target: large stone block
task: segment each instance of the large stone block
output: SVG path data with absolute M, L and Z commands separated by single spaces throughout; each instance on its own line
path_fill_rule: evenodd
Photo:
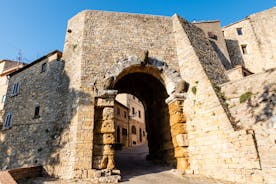
M 115 154 L 115 150 L 113 149 L 112 145 L 94 145 L 93 150 L 93 154 L 96 155 L 100 156 L 105 155 L 113 155 Z
M 187 147 L 189 145 L 188 138 L 188 134 L 180 134 L 176 136 L 176 139 L 178 146 L 183 147 Z
M 177 100 L 169 104 L 169 112 L 170 114 L 183 113 L 183 104 L 182 103 L 184 102 L 180 101 L 177 101 Z
M 172 125 L 171 128 L 171 135 L 174 136 L 178 135 L 179 134 L 183 134 L 187 133 L 186 127 L 186 123 L 176 123 Z
M 115 164 L 114 157 L 113 155 L 106 155 L 102 156 L 94 156 L 93 159 L 93 168 L 96 169 L 113 169 L 115 168 Z
M 189 163 L 187 158 L 177 158 L 177 170 L 184 172 L 186 171 L 184 170 L 187 170 L 190 164 Z
M 102 119 L 105 120 L 110 120 L 114 118 L 114 108 L 110 107 L 105 107 L 103 110 L 102 115 Z
M 170 114 L 170 124 L 171 126 L 175 124 L 176 123 L 185 123 L 186 122 L 186 118 L 184 114 L 179 112 L 178 112 L 174 114 Z
M 99 133 L 101 134 L 95 134 L 94 141 L 94 143 L 99 145 L 110 144 L 114 144 L 115 142 L 115 135 L 111 133 L 103 134 Z
M 114 125 L 114 121 L 112 120 L 103 120 L 101 121 L 97 121 L 96 123 L 95 130 L 93 130 L 97 133 L 114 133 L 115 131 Z
M 174 156 L 177 158 L 188 158 L 188 149 L 183 147 L 177 147 L 175 148 L 174 149 Z

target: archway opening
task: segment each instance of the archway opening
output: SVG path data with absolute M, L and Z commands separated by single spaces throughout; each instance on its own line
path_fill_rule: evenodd
M 159 163 L 165 164 L 176 167 L 176 162 L 172 140 L 170 123 L 169 110 L 167 103 L 165 101 L 168 97 L 167 91 L 163 84 L 163 81 L 149 74 L 140 72 L 135 73 L 131 73 L 120 77 L 116 82 L 114 86 L 114 90 L 118 90 L 118 93 L 127 93 L 132 95 L 138 98 L 142 103 L 144 107 L 145 115 L 145 123 L 146 133 L 144 133 L 142 129 L 135 127 L 130 128 L 128 134 L 136 134 L 137 139 L 138 143 L 142 138 L 143 141 L 143 135 L 146 135 L 147 139 L 147 143 L 149 152 L 146 159 Z M 116 157 L 116 167 L 122 171 L 122 175 L 124 176 L 124 170 L 129 168 L 125 167 L 135 167 L 134 165 L 129 165 L 125 166 L 118 162 Z M 132 107 L 128 110 L 133 111 Z

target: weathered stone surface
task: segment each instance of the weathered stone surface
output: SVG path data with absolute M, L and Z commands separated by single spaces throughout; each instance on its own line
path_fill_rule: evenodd
M 177 158 L 177 169 L 181 171 L 185 172 L 189 166 L 188 158 Z
M 179 134 L 175 136 L 177 137 L 176 138 L 178 146 L 183 147 L 187 147 L 189 145 L 188 138 L 188 134 Z
M 113 149 L 112 145 L 94 145 L 93 154 L 96 155 L 113 155 L 115 154 L 115 150 Z
M 37 61 L 11 77 L 8 89 L 8 94 L 13 90 L 12 84 L 20 82 L 19 94 L 7 96 L 6 112 L 13 112 L 12 125 L 11 129 L 0 131 L 1 149 L 0 159 L 1 169 L 19 167 L 26 165 L 40 164 L 44 166 L 47 172 L 55 176 L 67 178 L 73 177 L 86 178 L 93 176 L 92 169 L 115 169 L 113 151 L 111 145 L 115 143 L 114 128 L 112 124 L 114 117 L 113 101 L 117 93 L 127 92 L 136 95 L 145 103 L 150 154 L 154 157 L 173 163 L 177 157 L 177 169 L 195 174 L 199 173 L 204 175 L 235 182 L 242 182 L 273 183 L 275 176 L 274 170 L 275 166 L 275 132 L 272 127 L 266 128 L 260 124 L 251 126 L 253 134 L 247 134 L 245 130 L 233 129 L 233 120 L 228 110 L 233 114 L 233 108 L 227 105 L 218 85 L 228 81 L 225 71 L 218 55 L 203 31 L 178 16 L 168 17 L 93 11 L 83 11 L 69 21 L 63 56 L 64 62 L 58 58 L 43 57 L 41 62 Z M 261 105 L 252 114 L 264 112 L 271 117 L 275 114 L 273 91 L 269 91 L 260 96 L 253 94 L 251 105 L 256 106 Z M 187 93 L 177 98 L 175 92 L 184 92 L 183 87 L 179 90 L 176 85 L 185 80 L 189 85 Z M 255 25 L 268 21 L 263 14 L 254 15 Z M 265 55 L 261 58 L 265 58 L 268 67 L 275 66 L 270 56 Z M 41 115 L 34 117 L 34 108 L 40 104 Z M 48 64 L 47 72 L 41 72 L 41 67 L 44 62 Z M 145 50 L 149 51 L 148 56 L 143 59 L 139 56 Z M 264 79 L 275 72 L 271 69 L 264 74 Z M 275 48 L 264 45 L 263 53 L 271 52 L 268 48 Z M 255 78 L 251 82 L 258 86 L 260 82 Z M 268 107 L 262 102 L 271 100 Z M 238 102 L 237 97 L 233 98 L 233 104 Z M 275 22 L 271 21 L 267 24 L 271 27 Z M 269 38 L 265 43 L 272 43 Z M 256 34 L 264 31 L 256 30 Z M 271 76 L 273 82 L 276 78 Z M 274 12 L 275 8 L 268 12 Z M 106 79 L 110 80 L 105 84 Z
M 97 121 L 95 126 L 95 130 L 94 131 L 98 133 L 114 133 L 115 131 L 114 123 L 113 120 L 99 120 L 101 121 Z
M 173 136 L 177 136 L 179 134 L 183 134 L 187 133 L 186 124 L 187 123 L 176 123 L 172 125 L 171 128 L 171 135 Z

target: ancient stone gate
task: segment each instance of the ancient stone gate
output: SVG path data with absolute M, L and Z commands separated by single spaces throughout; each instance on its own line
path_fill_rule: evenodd
M 145 107 L 146 123 L 150 156 L 153 159 L 157 159 L 169 164 L 176 165 L 178 169 L 183 171 L 188 167 L 187 142 L 186 120 L 183 113 L 183 102 L 185 99 L 185 90 L 186 85 L 177 71 L 170 69 L 166 63 L 154 59 L 148 58 L 146 53 L 143 58 L 132 57 L 121 60 L 110 68 L 105 77 L 105 89 L 101 91 L 96 98 L 94 139 L 93 168 L 98 169 L 114 169 L 116 166 L 114 159 L 115 130 L 114 123 L 114 101 L 117 93 L 130 93 L 135 95 L 142 100 Z

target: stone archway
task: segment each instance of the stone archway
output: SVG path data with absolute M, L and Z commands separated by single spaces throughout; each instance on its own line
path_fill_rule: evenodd
M 148 134 L 148 140 L 150 156 L 153 159 L 161 160 L 166 163 L 176 165 L 178 170 L 184 171 L 189 167 L 187 149 L 188 145 L 187 141 L 186 120 L 183 111 L 183 104 L 185 97 L 185 93 L 187 89 L 187 84 L 181 78 L 178 72 L 172 69 L 164 62 L 149 58 L 146 53 L 142 60 L 137 57 L 131 57 L 121 60 L 114 65 L 106 72 L 105 79 L 105 90 L 99 91 L 96 103 L 95 114 L 94 142 L 93 155 L 93 169 L 114 169 L 116 165 L 114 158 L 115 129 L 114 124 L 114 104 L 115 96 L 119 93 L 129 93 L 135 95 L 141 100 L 145 107 L 146 127 Z

